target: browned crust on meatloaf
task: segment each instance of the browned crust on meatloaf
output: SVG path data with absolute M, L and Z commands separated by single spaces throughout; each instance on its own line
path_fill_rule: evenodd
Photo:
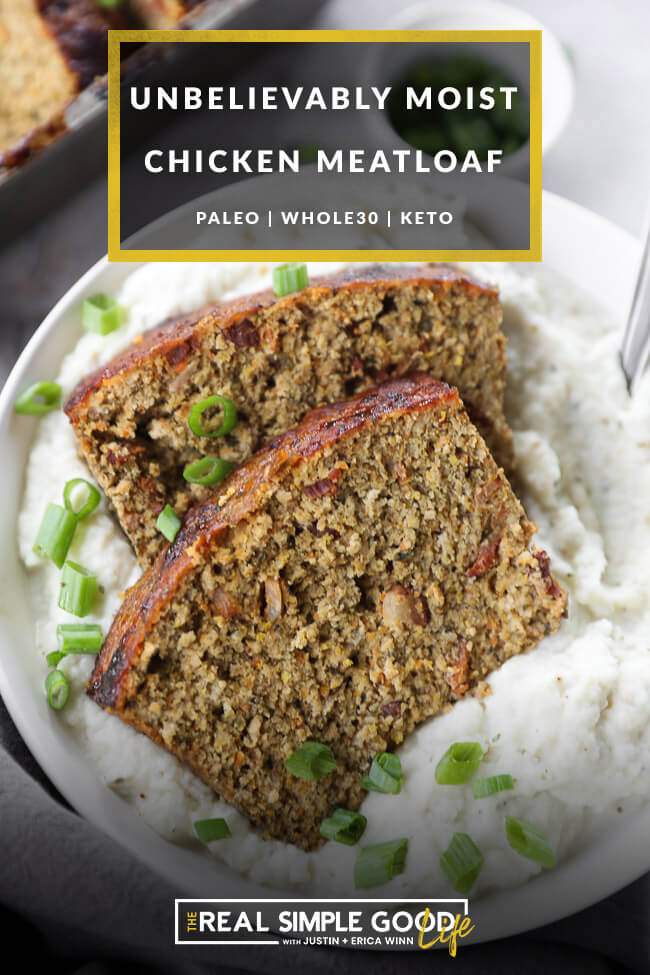
M 139 365 L 142 361 L 161 354 L 171 360 L 180 361 L 186 357 L 202 331 L 215 326 L 226 332 L 239 329 L 251 314 L 272 305 L 292 305 L 297 297 L 304 298 L 308 292 L 313 297 L 345 287 L 359 292 L 368 285 L 397 281 L 434 282 L 446 290 L 454 283 L 462 283 L 469 291 L 498 297 L 498 289 L 482 283 L 454 267 L 440 264 L 430 264 L 415 268 L 405 265 L 371 265 L 364 267 L 349 267 L 335 273 L 317 278 L 306 288 L 281 299 L 270 289 L 215 304 L 196 313 L 170 318 L 144 333 L 137 345 L 132 345 L 82 380 L 65 403 L 64 409 L 73 422 L 87 403 L 90 395 L 104 383 Z M 246 338 L 234 339 L 235 344 L 243 344 Z M 249 341 L 256 342 L 257 338 L 251 335 Z
M 433 408 L 444 402 L 454 409 L 461 409 L 461 404 L 456 390 L 425 375 L 416 376 L 385 383 L 342 404 L 329 404 L 310 412 L 298 427 L 275 439 L 234 472 L 217 495 L 191 510 L 173 544 L 166 547 L 149 571 L 129 590 L 102 649 L 89 684 L 89 694 L 103 706 L 119 710 L 126 690 L 125 681 L 134 658 L 142 648 L 143 637 L 150 619 L 158 615 L 164 604 L 170 600 L 183 576 L 193 567 L 195 548 L 205 548 L 252 512 L 283 471 L 351 433 L 387 415 Z
M 279 299 L 270 290 L 217 304 L 207 310 L 168 321 L 141 336 L 133 345 L 79 384 L 65 408 L 87 462 L 108 497 L 142 564 L 151 564 L 164 542 L 156 527 L 157 514 L 169 503 L 181 516 L 209 495 L 211 488 L 184 481 L 183 467 L 201 456 L 215 453 L 233 464 L 241 463 L 270 438 L 295 425 L 310 408 L 349 396 L 387 378 L 422 369 L 458 388 L 467 409 L 500 464 L 509 470 L 512 460 L 512 437 L 502 410 L 506 368 L 505 338 L 500 328 L 501 310 L 496 290 L 481 284 L 456 269 L 438 265 L 414 267 L 390 265 L 353 268 L 314 281 L 300 291 Z M 187 423 L 191 404 L 213 394 L 233 399 L 241 421 L 227 436 L 212 441 L 192 434 Z
M 77 77 L 78 90 L 84 89 L 99 75 L 104 75 L 107 70 L 107 54 L 108 32 L 110 26 L 118 26 L 109 22 L 109 10 L 104 11 L 92 0 L 37 0 L 39 12 L 51 35 L 55 39 L 67 62 L 70 70 Z
M 550 574 L 547 555 L 528 548 L 534 528 L 467 416 L 456 391 L 423 373 L 389 381 L 346 402 L 319 408 L 244 464 L 214 497 L 192 510 L 178 536 L 126 597 L 98 659 L 88 690 L 90 696 L 188 764 L 205 782 L 267 833 L 311 850 L 320 843 L 319 824 L 337 805 L 356 810 L 365 796 L 360 782 L 374 755 L 398 744 L 419 724 L 473 690 L 498 666 L 558 627 L 567 597 Z M 318 740 L 332 747 L 338 770 L 316 783 L 289 775 L 283 761 L 305 740 Z

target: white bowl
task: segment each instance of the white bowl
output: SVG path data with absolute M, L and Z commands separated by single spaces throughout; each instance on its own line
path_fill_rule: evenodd
M 102 783 L 82 746 L 44 702 L 42 666 L 36 654 L 25 652 L 33 640 L 27 573 L 17 553 L 16 525 L 22 497 L 24 468 L 37 421 L 14 415 L 13 406 L 18 393 L 32 382 L 55 373 L 62 358 L 79 337 L 78 308 L 84 296 L 101 291 L 114 292 L 136 265 L 110 264 L 103 258 L 60 300 L 37 331 L 16 364 L 0 396 L 0 453 L 3 459 L 4 512 L 0 524 L 0 543 L 3 557 L 0 569 L 0 689 L 15 723 L 33 754 L 61 793 L 83 815 L 172 883 L 179 896 L 244 898 L 276 897 L 291 899 L 292 893 L 270 888 L 263 890 L 204 853 L 175 846 L 158 837 L 139 817 L 137 812 Z M 559 919 L 606 896 L 638 877 L 650 867 L 650 804 L 640 810 L 620 815 L 610 831 L 554 871 L 545 872 L 522 888 L 503 891 L 472 903 L 472 918 L 476 925 L 475 942 L 505 936 Z M 547 192 L 543 203 L 545 263 L 595 295 L 612 311 L 613 320 L 622 325 L 632 293 L 640 244 L 626 233 L 598 216 Z
M 565 50 L 551 31 L 526 12 L 497 0 L 423 0 L 401 10 L 385 25 L 387 29 L 411 30 L 488 29 L 542 29 L 542 154 L 556 142 L 567 123 L 573 105 L 575 88 L 572 67 Z M 395 60 L 392 45 L 387 44 L 375 47 L 362 69 L 364 82 L 391 84 L 400 74 L 401 63 Z M 369 112 L 367 120 L 374 143 L 383 147 L 395 144 L 396 134 L 384 112 Z M 521 174 L 525 170 L 528 160 L 528 143 L 504 159 L 499 170 L 504 176 Z M 506 55 L 497 62 L 527 88 L 525 80 L 509 61 Z

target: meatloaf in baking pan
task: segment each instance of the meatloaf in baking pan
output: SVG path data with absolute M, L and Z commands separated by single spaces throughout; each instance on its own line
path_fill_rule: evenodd
M 466 413 L 457 391 L 423 373 L 391 380 L 341 403 L 317 409 L 238 468 L 213 497 L 192 509 L 176 538 L 128 593 L 107 637 L 88 687 L 89 696 L 187 763 L 210 786 L 268 834 L 310 850 L 320 843 L 320 822 L 338 806 L 357 810 L 365 796 L 360 783 L 376 754 L 400 743 L 417 725 L 478 687 L 490 672 L 558 627 L 567 596 L 550 574 L 547 554 L 528 547 L 535 529 Z M 288 757 L 308 740 L 329 746 L 337 767 L 317 782 L 294 776 L 284 765 Z
M 42 145 L 64 128 L 63 113 L 69 102 L 98 76 L 104 75 L 107 69 L 107 32 L 109 28 L 128 26 L 118 10 L 105 9 L 93 0 L 0 0 L 0 160 L 12 164 L 11 156 L 29 155 L 31 144 Z
M 457 387 L 468 411 L 500 464 L 509 467 L 513 441 L 503 413 L 506 354 L 498 292 L 453 268 L 434 264 L 419 267 L 394 265 L 349 268 L 332 276 L 315 280 L 302 290 L 281 298 L 269 291 L 224 302 L 195 315 L 165 322 L 81 383 L 72 394 L 65 408 L 87 462 L 108 497 L 142 564 L 149 564 L 165 542 L 155 525 L 160 511 L 169 503 L 180 516 L 209 495 L 211 488 L 186 482 L 183 477 L 184 466 L 206 454 L 217 454 L 228 462 L 241 463 L 267 440 L 298 422 L 308 409 L 345 397 L 382 379 L 417 369 L 429 371 L 437 378 Z M 232 431 L 217 440 L 195 435 L 187 422 L 193 405 L 213 395 L 229 398 L 237 409 L 238 422 Z

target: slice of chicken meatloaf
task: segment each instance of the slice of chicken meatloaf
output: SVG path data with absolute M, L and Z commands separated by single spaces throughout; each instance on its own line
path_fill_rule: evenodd
M 422 369 L 458 388 L 466 407 L 498 460 L 507 470 L 513 442 L 503 412 L 506 359 L 498 293 L 454 269 L 440 265 L 352 267 L 333 276 L 314 280 L 307 288 L 280 299 L 268 291 L 220 304 L 200 314 L 165 322 L 80 384 L 65 407 L 89 466 L 108 497 L 142 564 L 149 564 L 166 541 L 156 529 L 157 516 L 168 503 L 182 516 L 193 504 L 208 497 L 214 488 L 188 483 L 183 476 L 184 466 L 206 454 L 239 464 L 270 438 L 296 424 L 309 409 L 348 396 L 391 375 Z M 197 437 L 187 424 L 192 405 L 214 395 L 229 398 L 237 408 L 238 422 L 233 431 L 220 438 Z
M 480 685 L 490 672 L 558 627 L 567 596 L 550 574 L 547 554 L 528 547 L 535 529 L 467 415 L 456 390 L 423 373 L 391 380 L 345 402 L 318 408 L 236 470 L 213 497 L 192 509 L 179 533 L 127 595 L 107 637 L 88 686 L 89 696 L 186 762 L 210 786 L 268 834 L 310 849 L 318 846 L 320 821 L 338 806 L 357 809 L 365 796 L 360 783 L 376 754 L 400 743 L 416 726 Z M 318 782 L 296 777 L 285 768 L 285 760 L 307 740 L 330 746 L 337 768 Z

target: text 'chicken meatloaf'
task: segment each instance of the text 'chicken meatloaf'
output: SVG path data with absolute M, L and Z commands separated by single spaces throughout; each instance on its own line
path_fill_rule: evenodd
M 191 510 L 179 534 L 126 596 L 99 657 L 87 691 L 91 697 L 188 763 L 207 784 L 269 834 L 309 849 L 319 845 L 319 824 L 336 806 L 357 809 L 364 796 L 360 783 L 375 754 L 399 743 L 419 723 L 459 699 L 508 658 L 523 651 L 557 628 L 566 604 L 566 594 L 550 575 L 547 554 L 527 548 L 535 529 L 467 415 L 456 390 L 423 373 L 389 381 L 350 400 L 313 411 L 294 429 L 276 439 L 233 473 L 217 495 Z M 308 739 L 331 747 L 338 769 L 316 783 L 292 776 L 283 762 Z
M 502 414 L 506 359 L 498 292 L 447 266 L 431 265 L 423 267 L 385 266 L 354 268 L 313 282 L 305 289 L 280 299 L 269 291 L 220 304 L 201 314 L 164 323 L 80 384 L 65 407 L 89 466 L 108 497 L 142 564 L 149 564 L 165 542 L 155 525 L 159 512 L 168 503 L 181 515 L 213 489 L 185 481 L 183 467 L 207 453 L 239 464 L 267 440 L 296 424 L 310 408 L 348 396 L 389 376 L 420 368 L 456 387 L 500 465 L 508 466 L 513 438 Z M 214 394 L 233 400 L 240 420 L 231 432 L 215 440 L 196 436 L 187 425 L 191 406 Z

